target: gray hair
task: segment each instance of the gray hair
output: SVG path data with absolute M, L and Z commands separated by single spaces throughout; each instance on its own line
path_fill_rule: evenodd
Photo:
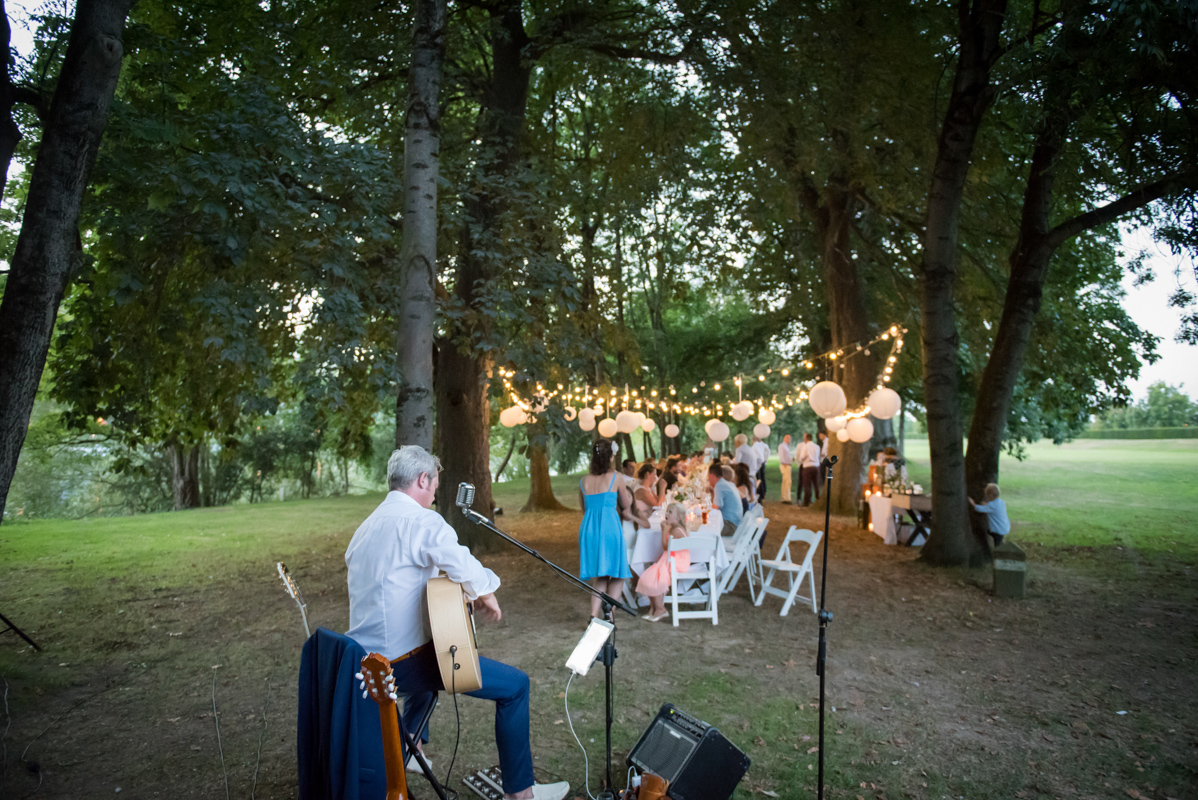
M 408 445 L 396 449 L 389 458 L 387 465 L 387 478 L 389 489 L 401 491 L 410 488 L 423 473 L 434 478 L 441 468 L 440 460 L 417 445 Z
M 745 444 L 747 443 L 747 436 L 742 433 L 738 433 L 734 438 L 734 443 L 738 445 Z

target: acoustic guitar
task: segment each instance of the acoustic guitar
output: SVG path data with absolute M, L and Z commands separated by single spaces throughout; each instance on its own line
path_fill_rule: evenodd
M 390 662 L 379 653 L 371 653 L 362 659 L 360 672 L 354 676 L 361 682 L 360 687 L 364 698 L 368 696 L 375 700 L 379 707 L 387 787 L 386 800 L 408 800 L 410 796 L 407 789 L 405 766 L 402 752 L 396 705 L 397 697 Z
M 461 586 L 443 575 L 427 581 L 426 596 L 430 629 L 438 666 L 445 690 L 452 693 L 461 693 L 479 690 L 482 685 L 473 614 L 473 610 Z

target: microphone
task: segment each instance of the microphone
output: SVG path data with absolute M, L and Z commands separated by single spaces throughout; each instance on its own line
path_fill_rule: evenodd
M 839 459 L 838 456 L 833 455 L 828 457 L 823 460 L 823 466 L 828 467 L 833 465 L 837 463 Z
M 475 496 L 475 487 L 471 484 L 462 481 L 459 485 L 456 497 L 456 505 L 464 510 L 468 510 L 472 504 Z

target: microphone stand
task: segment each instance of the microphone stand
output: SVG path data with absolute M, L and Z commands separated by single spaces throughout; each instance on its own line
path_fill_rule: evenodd
M 597 589 L 544 557 L 539 553 L 497 527 L 487 518 L 469 507 L 473 494 L 473 486 L 464 498 L 460 488 L 457 504 L 467 518 L 493 532 L 509 543 L 548 566 L 573 585 L 600 599 L 603 616 L 613 625 L 612 632 L 607 638 L 598 658 L 604 665 L 605 677 L 606 731 L 606 775 L 603 786 L 595 800 L 615 800 L 611 771 L 612 751 L 611 732 L 614 719 L 612 695 L 614 661 L 617 656 L 615 645 L 615 624 L 614 609 L 618 608 L 635 618 L 636 612 L 624 603 Z
M 838 460 L 838 456 L 832 456 L 823 460 L 822 465 L 826 470 L 825 491 L 825 518 L 820 596 L 818 652 L 817 656 L 816 673 L 819 677 L 819 710 L 817 800 L 822 800 L 824 791 L 825 721 L 825 690 L 827 642 L 826 633 L 827 626 L 834 616 L 825 608 L 828 553 L 828 546 L 830 538 L 830 493 L 833 476 L 833 466 Z

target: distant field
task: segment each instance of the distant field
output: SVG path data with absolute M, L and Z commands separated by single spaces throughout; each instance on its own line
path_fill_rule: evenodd
M 1049 546 L 1074 546 L 1117 545 L 1190 554 L 1198 553 L 1198 540 L 1193 531 L 1194 514 L 1198 509 L 1198 440 L 1123 441 L 1105 440 L 1080 440 L 1062 446 L 1042 442 L 1029 447 L 1024 462 L 1005 455 L 1001 464 L 1000 486 L 1018 539 Z M 931 482 L 927 439 L 906 442 L 911 478 L 929 490 Z

